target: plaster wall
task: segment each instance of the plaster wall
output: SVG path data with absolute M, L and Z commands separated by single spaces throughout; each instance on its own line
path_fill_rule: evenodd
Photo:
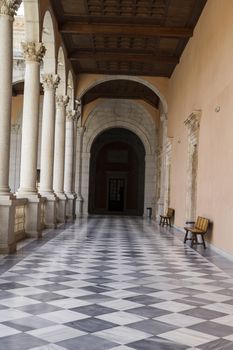
M 208 238 L 213 245 L 233 255 L 233 237 L 231 233 L 233 202 L 233 139 L 232 135 L 233 125 L 232 111 L 233 107 L 233 73 L 232 69 L 233 55 L 233 24 L 232 20 L 233 6 L 233 0 L 210 0 L 207 4 L 194 31 L 194 36 L 189 42 L 182 56 L 180 63 L 176 68 L 169 82 L 168 112 L 168 135 L 173 137 L 172 164 L 171 173 L 171 199 L 170 206 L 175 208 L 175 224 L 183 227 L 185 219 L 185 204 L 187 173 L 188 141 L 188 130 L 183 123 L 194 110 L 201 110 L 201 115 L 199 139 L 198 167 L 197 180 L 197 215 L 205 216 L 213 220 L 213 228 L 212 233 Z

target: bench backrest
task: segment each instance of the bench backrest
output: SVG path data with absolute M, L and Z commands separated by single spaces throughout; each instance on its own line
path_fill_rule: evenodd
M 167 211 L 166 216 L 171 218 L 174 214 L 174 209 L 170 208 L 168 208 Z
M 202 232 L 207 232 L 209 224 L 209 220 L 206 218 L 198 216 L 197 220 L 195 224 L 195 228 L 204 231 Z

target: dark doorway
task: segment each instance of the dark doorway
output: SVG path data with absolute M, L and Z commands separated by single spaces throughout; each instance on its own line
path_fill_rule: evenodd
M 89 195 L 89 213 L 94 214 L 110 214 L 133 215 L 143 215 L 144 201 L 145 158 L 145 151 L 142 143 L 138 136 L 128 130 L 121 128 L 114 128 L 106 131 L 99 135 L 93 143 L 91 150 L 90 172 Z
M 108 182 L 109 186 L 108 203 L 108 207 L 109 211 L 120 211 L 120 212 L 124 211 L 124 207 L 125 187 L 125 179 L 117 178 L 109 178 Z

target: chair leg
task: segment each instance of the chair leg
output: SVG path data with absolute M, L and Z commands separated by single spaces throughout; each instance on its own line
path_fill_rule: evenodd
M 188 234 L 189 231 L 187 229 L 186 232 L 184 239 L 184 243 L 186 243 Z
M 171 227 L 171 220 L 172 219 L 168 218 L 170 229 Z
M 204 247 L 205 250 L 206 248 L 206 246 L 204 238 L 204 234 L 201 234 L 202 238 L 202 242 Z
M 196 239 L 195 235 L 196 236 L 197 235 L 193 234 L 192 235 L 191 246 L 192 248 L 194 243 Z
M 162 217 L 160 217 L 160 220 L 159 225 L 163 224 L 162 223 Z

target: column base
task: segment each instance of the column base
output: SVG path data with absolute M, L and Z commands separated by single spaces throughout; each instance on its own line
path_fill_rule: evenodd
M 42 237 L 43 224 L 42 219 L 43 219 L 42 206 L 44 203 L 44 198 L 39 195 L 38 193 L 33 195 L 28 195 L 28 193 L 24 193 L 20 192 L 21 193 L 17 193 L 17 198 L 27 198 L 28 201 L 25 212 L 25 227 L 26 235 L 27 237 L 40 238 Z
M 0 254 L 8 254 L 16 252 L 16 243 L 14 231 L 15 221 L 15 200 L 10 198 L 11 196 L 10 194 L 6 196 L 0 196 L 0 250 Z
M 56 193 L 57 199 L 58 197 L 57 208 L 57 222 L 60 223 L 66 223 L 67 221 L 66 212 L 67 200 L 67 196 L 63 193 Z
M 83 216 L 83 199 L 81 195 L 77 195 L 76 202 L 76 217 L 80 218 L 81 217 Z
M 68 222 L 73 221 L 74 221 L 76 217 L 76 212 L 75 214 L 76 208 L 76 201 L 77 195 L 72 193 L 66 193 L 67 199 L 66 215 Z
M 53 193 L 44 193 L 44 192 L 40 194 L 44 196 L 42 197 L 46 197 L 45 208 L 44 219 L 45 227 L 48 228 L 52 228 L 56 229 L 57 227 L 57 206 L 58 200 L 57 196 Z

